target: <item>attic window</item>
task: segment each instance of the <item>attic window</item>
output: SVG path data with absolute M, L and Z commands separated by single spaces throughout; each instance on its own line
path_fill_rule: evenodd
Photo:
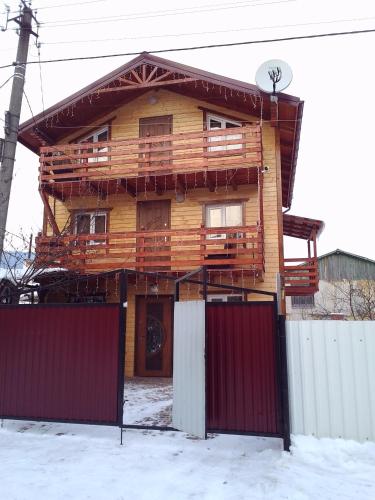
M 234 128 L 241 127 L 241 123 L 239 122 L 226 119 L 217 115 L 207 114 L 207 130 L 215 130 L 230 129 Z M 221 141 L 226 140 L 237 140 L 242 138 L 242 134 L 230 134 L 226 135 L 220 135 L 216 137 L 209 137 L 209 142 Z M 229 145 L 211 146 L 207 149 L 210 151 L 233 150 L 242 148 L 242 144 L 227 144 Z
M 109 140 L 109 127 L 105 126 L 93 132 L 89 135 L 85 137 L 80 140 L 81 143 L 88 143 L 105 142 Z M 97 148 L 89 148 L 81 153 L 101 153 L 110 151 L 108 147 L 99 147 Z M 87 162 L 91 163 L 96 162 L 100 162 L 109 161 L 107 156 L 95 156 L 87 159 Z

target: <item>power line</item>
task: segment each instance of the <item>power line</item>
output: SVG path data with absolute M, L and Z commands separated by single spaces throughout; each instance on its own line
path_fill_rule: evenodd
M 107 0 L 89 0 L 91 1 L 77 2 L 72 3 L 47 6 L 37 7 L 33 7 L 33 10 L 36 11 L 48 9 L 54 8 L 52 9 L 58 8 L 65 7 L 82 5 L 96 3 L 102 2 Z M 14 11 L 9 11 L 9 14 L 14 14 L 19 12 L 19 10 L 12 10 Z M 0 15 L 3 15 L 7 13 L 6 11 L 0 13 Z
M 0 89 L 2 89 L 14 76 L 15 75 L 11 75 L 4 83 L 0 85 Z
M 177 37 L 212 34 L 218 34 L 260 30 L 267 29 L 286 28 L 319 25 L 346 22 L 360 22 L 370 20 L 374 20 L 375 16 L 370 17 L 328 20 L 314 22 L 276 25 L 260 26 L 249 28 L 242 28 L 226 30 L 218 30 L 198 32 L 193 32 L 169 34 L 164 34 L 141 36 L 132 36 L 116 38 L 93 39 L 79 40 L 64 40 L 52 42 L 44 42 L 43 45 L 58 45 L 82 43 L 90 43 L 111 41 L 134 40 Z
M 149 54 L 156 54 L 174 52 L 180 52 L 205 49 L 219 48 L 250 45 L 257 44 L 270 43 L 308 39 L 313 39 L 327 37 L 351 35 L 371 33 L 375 33 L 375 29 L 368 29 L 364 30 L 358 30 L 317 34 L 285 37 L 269 39 L 255 40 L 250 41 L 215 44 L 203 45 L 186 47 L 155 50 L 148 51 Z M 109 58 L 129 56 L 138 56 L 145 52 L 137 52 L 119 53 L 99 55 L 53 59 L 37 61 L 28 61 L 24 64 L 43 64 L 59 62 L 64 62 L 88 60 L 93 60 Z M 14 66 L 16 63 L 0 66 L 0 69 L 3 69 Z
M 24 89 L 23 92 L 23 93 L 27 102 L 31 115 L 35 125 L 36 125 L 36 121 L 30 104 L 28 97 Z
M 273 0 L 265 2 L 261 0 L 248 0 L 245 2 L 241 2 L 241 4 L 226 3 L 215 7 L 212 4 L 203 6 L 179 9 L 173 9 L 162 11 L 151 11 L 143 13 L 139 13 L 123 16 L 111 16 L 87 19 L 87 18 L 53 21 L 48 22 L 41 24 L 45 28 L 51 28 L 71 26 L 92 24 L 113 22 L 161 17 L 162 17 L 210 12 L 250 7 L 254 7 L 266 5 L 281 4 L 294 2 L 298 0 Z
M 63 4 L 55 5 L 40 7 L 33 7 L 33 9 L 38 11 L 41 10 L 49 9 L 53 8 L 53 9 L 57 8 L 82 5 L 97 3 L 100 3 L 108 0 L 88 0 L 90 1 L 79 2 L 67 3 Z
M 43 85 L 42 70 L 40 52 L 41 44 L 39 43 L 37 43 L 38 56 L 39 74 L 40 84 L 41 98 L 42 106 L 43 114 L 45 110 L 44 96 L 43 87 Z

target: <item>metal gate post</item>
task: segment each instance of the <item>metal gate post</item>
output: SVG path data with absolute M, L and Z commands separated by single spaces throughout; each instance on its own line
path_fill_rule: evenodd
M 283 434 L 284 450 L 289 452 L 291 443 L 290 434 L 290 423 L 289 402 L 288 381 L 287 358 L 286 333 L 285 322 L 285 316 L 279 315 L 277 324 L 278 332 L 278 344 L 280 356 L 280 366 L 281 388 L 282 415 L 283 425 Z
M 121 430 L 121 446 L 123 443 L 123 417 L 124 395 L 124 382 L 125 360 L 125 348 L 126 326 L 127 295 L 128 277 L 128 271 L 120 271 L 119 306 L 119 356 L 118 379 L 118 424 Z

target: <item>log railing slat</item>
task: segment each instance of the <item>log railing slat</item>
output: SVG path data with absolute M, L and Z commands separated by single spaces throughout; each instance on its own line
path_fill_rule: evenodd
M 57 265 L 71 269 L 79 267 L 81 270 L 92 269 L 94 265 L 105 268 L 108 263 L 109 269 L 115 262 L 118 267 L 127 267 L 141 270 L 156 267 L 163 269 L 192 269 L 200 265 L 233 267 L 242 266 L 248 266 L 252 269 L 262 271 L 263 253 L 263 244 L 259 225 L 225 228 L 207 228 L 203 227 L 180 230 L 148 231 L 137 231 L 122 233 L 110 233 L 75 235 L 65 235 L 60 237 L 46 236 L 41 236 L 36 239 L 36 261 L 49 268 Z M 219 239 L 209 238 L 214 234 L 225 234 L 227 238 Z M 95 240 L 95 244 L 90 243 Z

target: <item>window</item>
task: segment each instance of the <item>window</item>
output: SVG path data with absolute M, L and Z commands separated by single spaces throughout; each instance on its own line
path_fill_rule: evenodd
M 81 212 L 75 215 L 75 234 L 98 234 L 107 232 L 107 213 L 103 212 Z M 104 243 L 104 240 L 89 240 L 86 244 L 97 244 Z
M 308 295 L 304 296 L 292 296 L 291 298 L 292 308 L 313 308 L 315 304 L 314 301 L 314 295 Z
M 85 137 L 79 141 L 85 143 L 93 143 L 107 141 L 109 140 L 109 131 L 108 126 L 106 126 Z M 82 151 L 82 153 L 96 153 L 96 152 L 100 153 L 109 151 L 109 147 L 101 147 L 97 148 L 90 148 L 86 150 Z M 91 157 L 83 161 L 91 163 L 96 162 L 101 162 L 108 161 L 108 156 L 101 156 L 99 157 Z
M 216 130 L 229 129 L 238 127 L 242 127 L 240 122 L 232 121 L 215 115 L 207 114 L 207 130 Z M 229 135 L 224 135 L 209 137 L 209 142 L 221 141 L 226 140 L 236 140 L 242 138 L 242 134 L 227 134 Z M 229 145 L 210 146 L 207 151 L 233 150 L 240 149 L 244 146 L 241 144 L 227 144 Z
M 243 210 L 242 203 L 232 203 L 228 204 L 206 205 L 206 227 L 210 228 L 219 227 L 232 227 L 239 226 L 243 225 Z M 222 239 L 226 238 L 226 234 L 210 234 L 208 237 L 211 239 Z M 235 237 L 235 234 L 232 234 L 232 237 Z
M 213 294 L 207 296 L 207 301 L 210 302 L 217 302 L 215 303 L 222 302 L 243 302 L 244 300 L 243 295 L 237 294 Z

